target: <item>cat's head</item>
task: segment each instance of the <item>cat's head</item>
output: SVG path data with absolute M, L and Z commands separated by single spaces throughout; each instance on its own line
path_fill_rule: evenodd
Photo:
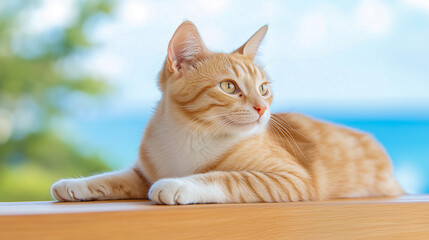
M 198 131 L 215 134 L 230 134 L 253 133 L 264 129 L 270 117 L 270 107 L 273 97 L 268 78 L 261 67 L 254 63 L 254 59 L 260 44 L 266 34 L 267 26 L 262 26 L 243 46 L 231 53 L 215 53 L 208 50 L 205 46 L 193 22 L 186 21 L 179 26 L 169 43 L 167 57 L 164 67 L 159 76 L 159 85 L 163 93 L 163 100 L 166 106 L 165 111 L 171 111 L 180 123 L 185 124 L 194 131 Z

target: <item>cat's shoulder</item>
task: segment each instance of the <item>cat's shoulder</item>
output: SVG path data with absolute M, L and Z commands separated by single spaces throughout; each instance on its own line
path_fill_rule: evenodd
M 272 114 L 271 121 L 276 121 L 289 126 L 293 128 L 306 129 L 310 131 L 319 130 L 323 130 L 328 133 L 337 132 L 342 132 L 348 134 L 352 134 L 358 136 L 363 136 L 367 137 L 372 135 L 368 133 L 357 129 L 356 129 L 321 119 L 315 118 L 304 114 L 298 113 L 291 112 L 287 113 L 280 113 Z
M 319 120 L 314 118 L 300 113 L 290 112 L 286 112 L 288 113 L 274 113 L 271 115 L 271 119 L 272 121 L 285 122 L 289 124 L 304 124 L 317 123 L 321 121 Z

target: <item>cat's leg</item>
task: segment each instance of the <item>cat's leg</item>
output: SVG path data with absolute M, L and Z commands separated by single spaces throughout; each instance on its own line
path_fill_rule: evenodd
M 62 179 L 52 185 L 51 192 L 52 197 L 59 201 L 76 201 L 99 200 L 128 199 L 143 198 L 147 198 L 147 193 L 150 186 L 138 168 L 131 168 L 125 170 L 101 174 L 89 177 L 76 179 Z
M 316 199 L 314 189 L 308 181 L 308 175 L 304 176 L 288 172 L 266 173 L 251 171 L 219 172 L 221 171 L 192 175 L 187 177 L 162 179 L 154 183 L 149 191 L 149 198 L 153 201 L 159 204 L 180 204 L 203 203 L 228 203 L 251 202 L 274 202 L 297 201 Z

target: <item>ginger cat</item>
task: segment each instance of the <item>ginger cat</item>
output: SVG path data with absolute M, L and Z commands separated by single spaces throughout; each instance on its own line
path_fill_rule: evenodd
M 316 120 L 299 114 L 270 114 L 270 107 L 273 97 L 268 78 L 261 67 L 254 63 L 254 58 L 267 30 L 267 26 L 263 26 L 243 46 L 231 53 L 213 53 L 206 48 L 194 24 L 188 21 L 179 26 L 169 43 L 166 61 L 159 75 L 159 86 L 163 95 L 150 122 L 147 127 L 139 150 L 139 159 L 134 166 L 126 170 L 77 179 L 63 179 L 52 185 L 51 196 L 60 201 L 78 201 L 116 199 L 147 198 L 159 204 L 274 202 L 317 200 L 351 197 L 394 196 L 402 195 L 403 191 L 393 176 L 392 165 L 384 150 L 370 135 Z

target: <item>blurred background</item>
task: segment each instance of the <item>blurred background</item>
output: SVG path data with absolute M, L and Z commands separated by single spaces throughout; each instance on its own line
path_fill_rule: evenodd
M 178 25 L 184 20 L 191 20 L 196 24 L 210 50 L 229 52 L 240 46 L 262 25 L 269 24 L 269 30 L 257 59 L 271 77 L 275 94 L 273 112 L 288 111 L 299 112 L 370 132 L 383 144 L 394 162 L 396 176 L 408 193 L 429 193 L 429 1 L 425 0 L 287 1 L 233 1 L 229 0 L 153 1 L 126 0 L 120 1 L 84 0 L 1 0 L 0 5 L 0 201 L 50 200 L 50 185 L 59 178 L 77 177 L 129 166 L 136 160 L 140 138 L 160 96 L 156 83 L 157 74 L 165 59 L 168 42 Z

